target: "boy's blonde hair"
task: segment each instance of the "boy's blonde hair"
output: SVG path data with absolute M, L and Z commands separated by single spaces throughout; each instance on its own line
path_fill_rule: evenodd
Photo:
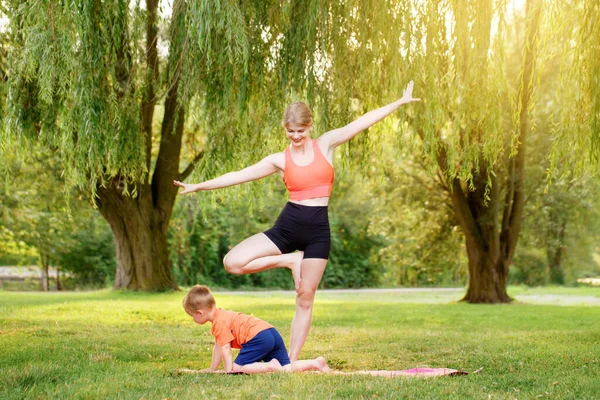
M 284 112 L 282 120 L 282 124 L 285 129 L 291 124 L 296 124 L 302 126 L 309 127 L 313 125 L 312 114 L 308 106 L 303 102 L 296 102 L 288 105 Z
M 216 303 L 214 298 L 210 290 L 207 286 L 203 285 L 194 285 L 188 292 L 185 296 L 182 301 L 183 308 L 189 313 L 193 313 L 197 310 L 207 309 L 211 309 L 215 307 Z

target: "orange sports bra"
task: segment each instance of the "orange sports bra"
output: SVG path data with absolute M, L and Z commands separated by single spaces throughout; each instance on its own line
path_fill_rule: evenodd
M 290 194 L 290 200 L 296 201 L 330 196 L 334 180 L 334 170 L 332 166 L 321 152 L 316 140 L 312 140 L 313 152 L 314 156 L 312 162 L 305 166 L 300 166 L 294 163 L 291 156 L 289 146 L 285 151 L 285 164 L 283 180 Z

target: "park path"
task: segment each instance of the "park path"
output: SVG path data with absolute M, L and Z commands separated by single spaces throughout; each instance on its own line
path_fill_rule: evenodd
M 366 288 L 362 289 L 322 289 L 318 291 L 319 298 L 332 299 L 338 297 L 344 298 L 357 294 L 371 294 L 378 297 L 388 299 L 394 299 L 401 302 L 446 303 L 460 300 L 465 291 L 465 288 Z M 556 293 L 557 294 L 537 293 L 517 294 L 513 296 L 518 303 L 532 304 L 568 306 L 600 306 L 600 287 L 597 295 L 583 295 Z M 259 295 L 285 294 L 294 295 L 293 291 L 276 290 L 272 291 L 219 291 L 220 294 L 239 295 Z

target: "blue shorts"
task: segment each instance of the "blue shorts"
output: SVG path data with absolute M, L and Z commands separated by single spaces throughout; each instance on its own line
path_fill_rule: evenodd
M 283 340 L 278 331 L 274 328 L 270 328 L 260 332 L 249 341 L 243 345 L 235 361 L 236 364 L 241 366 L 261 361 L 269 362 L 273 359 L 277 359 L 282 366 L 290 364 L 288 353 Z

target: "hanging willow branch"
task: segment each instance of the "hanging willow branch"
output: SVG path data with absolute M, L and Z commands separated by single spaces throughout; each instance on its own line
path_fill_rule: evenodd
M 183 171 L 201 149 L 205 155 L 199 165 L 199 174 L 206 177 L 244 166 L 286 145 L 278 121 L 287 102 L 306 100 L 314 111 L 317 134 L 348 123 L 362 113 L 398 98 L 406 82 L 413 78 L 419 95 L 425 99 L 421 106 L 408 111 L 424 134 L 423 150 L 432 161 L 443 147 L 447 159 L 445 175 L 471 182 L 481 160 L 494 167 L 504 147 L 507 87 L 505 51 L 511 40 L 505 33 L 506 0 L 487 0 L 388 0 L 302 1 L 298 0 L 249 2 L 225 0 L 175 1 L 169 13 L 167 2 L 115 0 L 92 0 L 23 2 L 14 0 L 1 3 L 8 21 L 0 81 L 3 98 L 1 148 L 17 148 L 32 139 L 59 150 L 68 184 L 84 186 L 92 190 L 116 176 L 127 182 L 150 182 L 157 155 L 156 137 L 173 131 L 156 129 L 169 93 L 175 95 L 177 107 L 182 107 L 184 122 L 197 121 L 192 140 L 200 150 L 182 149 Z M 574 27 L 567 37 L 574 42 L 571 68 L 566 63 L 562 87 L 570 99 L 556 112 L 558 145 L 553 154 L 554 160 L 562 157 L 559 150 L 571 148 L 591 153 L 591 161 L 597 164 L 599 151 L 600 95 L 597 77 L 600 71 L 598 9 L 597 1 L 565 2 L 545 25 L 562 22 L 567 15 Z M 367 161 L 372 139 L 383 132 L 377 127 L 374 134 L 361 135 L 340 150 L 346 161 Z

